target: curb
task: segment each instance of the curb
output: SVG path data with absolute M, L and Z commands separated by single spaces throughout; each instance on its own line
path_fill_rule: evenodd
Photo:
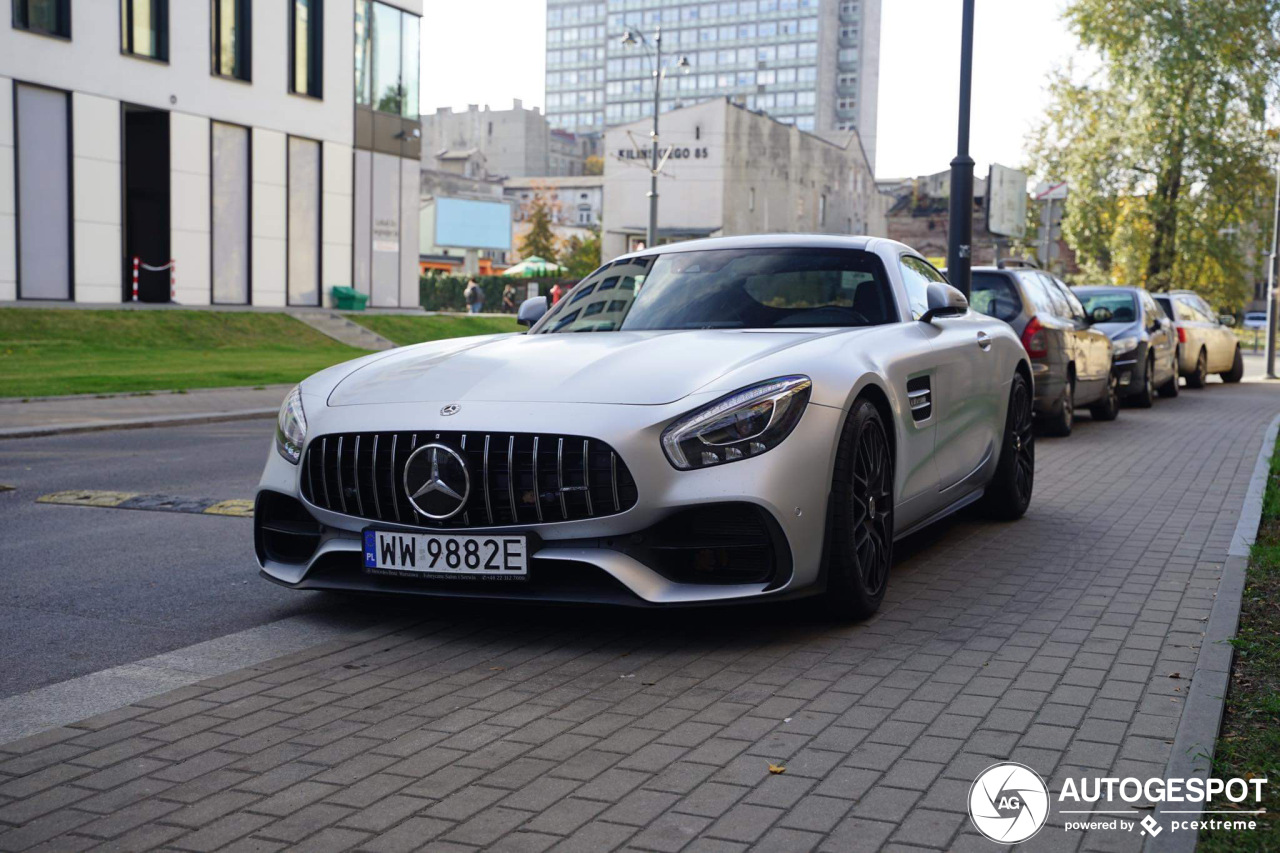
M 231 421 L 275 417 L 278 413 L 278 407 L 267 409 L 256 409 L 162 417 L 152 417 L 99 422 L 76 423 L 0 429 L 0 440 L 39 437 L 113 430 L 207 424 Z
M 1280 415 L 1276 415 L 1266 430 L 1223 569 L 1218 590 L 1205 630 L 1183 712 L 1174 739 L 1164 778 L 1208 778 L 1225 706 L 1233 654 L 1230 642 L 1237 630 L 1250 551 L 1260 525 L 1263 499 L 1271 460 L 1280 428 Z M 1144 853 L 1193 853 L 1197 843 L 1199 831 L 1169 832 L 1147 838 Z M 1153 814 L 1158 821 L 1163 817 L 1168 804 L 1161 802 Z M 1178 816 L 1183 819 L 1198 820 L 1198 814 Z M 1184 810 L 1193 804 L 1180 803 Z

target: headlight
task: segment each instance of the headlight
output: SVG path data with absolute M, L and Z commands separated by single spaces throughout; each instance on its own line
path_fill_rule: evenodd
M 276 439 L 276 448 L 280 455 L 292 464 L 299 464 L 302 447 L 305 440 L 307 427 L 299 386 L 295 386 L 287 396 L 282 404 L 278 416 Z
M 804 376 L 786 376 L 742 389 L 683 417 L 664 430 L 661 441 L 665 453 L 674 467 L 681 470 L 703 468 L 760 455 L 776 446 L 792 431 L 799 420 L 811 394 L 811 380 Z
M 1137 348 L 1140 340 L 1136 337 L 1124 337 L 1113 340 L 1113 346 L 1114 350 L 1117 355 L 1129 352 Z

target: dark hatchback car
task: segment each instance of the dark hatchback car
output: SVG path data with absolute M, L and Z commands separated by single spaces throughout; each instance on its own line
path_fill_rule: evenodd
M 1113 348 L 1109 335 L 1098 329 L 1075 294 L 1061 281 L 1039 269 L 1003 266 L 973 268 L 970 303 L 975 310 L 1009 323 L 1020 337 L 1032 363 L 1035 394 L 1035 414 L 1045 431 L 1053 435 L 1070 435 L 1077 407 L 1087 406 L 1094 420 L 1113 421 L 1119 412 L 1117 379 L 1113 371 Z
M 1156 394 L 1172 398 L 1178 394 L 1177 334 L 1173 323 L 1145 289 L 1136 287 L 1086 286 L 1073 288 L 1090 316 L 1099 309 L 1105 309 L 1111 313 L 1111 321 L 1095 323 L 1095 328 L 1108 333 L 1113 343 L 1120 396 L 1144 408 L 1152 405 Z

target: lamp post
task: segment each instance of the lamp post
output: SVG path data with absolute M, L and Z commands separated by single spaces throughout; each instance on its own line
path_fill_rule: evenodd
M 639 29 L 627 28 L 621 39 L 622 46 L 642 45 L 649 52 L 653 68 L 653 120 L 650 156 L 651 186 L 648 195 L 650 205 L 646 244 L 646 249 L 657 245 L 658 233 L 658 178 L 664 158 L 660 162 L 659 151 L 659 133 L 661 85 L 666 73 L 662 63 L 662 39 L 661 26 L 655 30 L 651 43 Z M 681 56 L 675 64 L 680 73 L 688 73 L 691 66 L 686 56 Z
M 1266 376 L 1270 379 L 1278 378 L 1275 371 L 1276 345 L 1277 299 L 1277 265 L 1280 261 L 1280 159 L 1277 163 L 1275 204 L 1272 233 L 1271 251 L 1268 260 L 1267 293 L 1267 330 L 1265 356 Z
M 973 176 L 974 162 L 969 153 L 974 11 L 974 0 L 964 0 L 963 7 L 959 110 L 957 155 L 951 162 L 950 205 L 948 247 L 948 276 L 952 284 L 969 297 L 970 281 L 973 203 Z

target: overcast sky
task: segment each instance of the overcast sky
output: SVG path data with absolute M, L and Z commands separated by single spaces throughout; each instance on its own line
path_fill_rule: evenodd
M 882 0 L 882 26 L 877 175 L 883 178 L 926 174 L 946 169 L 955 152 L 961 0 Z M 426 0 L 423 25 L 422 110 L 427 114 L 439 106 L 463 108 L 470 103 L 506 108 L 517 97 L 528 107 L 544 105 L 545 3 L 541 0 Z M 977 0 L 971 150 L 981 177 L 992 160 L 1009 166 L 1022 166 L 1024 139 L 1043 111 L 1047 73 L 1071 59 L 1077 47 L 1058 18 L 1064 0 Z

